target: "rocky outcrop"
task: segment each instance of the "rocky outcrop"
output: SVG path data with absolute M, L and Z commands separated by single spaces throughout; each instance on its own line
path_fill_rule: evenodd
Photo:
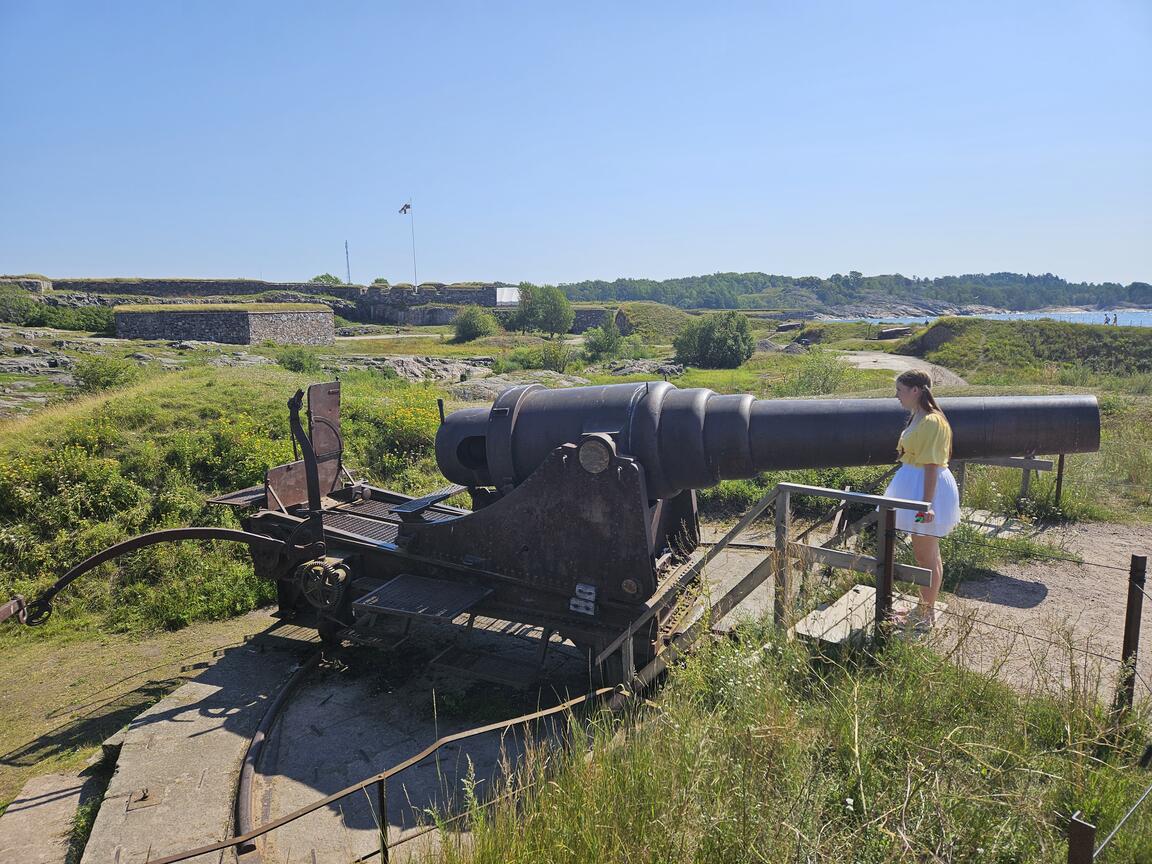
M 648 375 L 665 378 L 678 377 L 684 373 L 684 365 L 667 361 L 662 361 L 638 359 L 618 359 L 605 364 L 602 368 L 610 374 L 622 376 L 631 375 Z
M 492 357 L 453 358 L 404 355 L 380 356 L 358 355 L 344 355 L 338 358 L 325 358 L 324 367 L 338 372 L 354 370 L 388 371 L 409 381 L 457 382 L 491 375 Z
M 548 370 L 527 370 L 492 376 L 486 378 L 461 382 L 449 388 L 449 392 L 457 399 L 464 401 L 491 402 L 502 392 L 510 387 L 527 384 L 539 384 L 552 388 L 586 385 L 590 383 L 588 379 L 576 376 L 566 375 Z

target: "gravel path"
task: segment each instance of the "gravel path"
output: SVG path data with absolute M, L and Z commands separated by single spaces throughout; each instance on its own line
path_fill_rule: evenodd
M 915 369 L 921 369 L 930 373 L 934 386 L 943 386 L 956 387 L 967 386 L 967 382 L 957 374 L 943 367 L 916 357 L 892 354 L 880 351 L 848 351 L 841 354 L 841 358 L 857 368 L 866 369 L 887 369 L 899 372 Z

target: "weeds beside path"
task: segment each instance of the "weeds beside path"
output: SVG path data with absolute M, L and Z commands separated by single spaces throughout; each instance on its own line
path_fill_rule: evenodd
M 146 636 L 101 634 L 79 639 L 42 638 L 26 629 L 5 635 L 0 644 L 4 662 L 0 663 L 0 802 L 0 812 L 14 798 L 29 777 L 45 773 L 79 771 L 103 741 L 153 703 L 199 672 L 181 668 L 212 661 L 213 651 L 242 642 L 245 636 L 265 630 L 273 621 L 267 608 L 228 620 L 194 624 L 175 632 L 161 632 Z

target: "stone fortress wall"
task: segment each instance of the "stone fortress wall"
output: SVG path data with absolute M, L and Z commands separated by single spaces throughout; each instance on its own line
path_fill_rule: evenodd
M 331 309 L 262 311 L 249 309 L 237 310 L 206 309 L 202 310 L 165 310 L 162 306 L 148 311 L 114 311 L 117 338 L 148 340 L 188 340 L 238 344 L 256 344 L 267 341 L 279 344 L 326 345 L 334 342 L 334 318 Z
M 82 305 L 90 302 L 111 305 L 117 303 L 116 296 L 149 298 L 158 303 L 221 302 L 235 296 L 237 300 L 259 294 L 287 295 L 284 300 L 310 295 L 332 306 L 339 315 L 353 321 L 399 326 L 450 325 L 461 306 L 476 305 L 493 310 L 502 317 L 517 304 L 517 287 L 504 283 L 421 283 L 418 288 L 410 284 L 384 285 L 333 285 L 310 282 L 270 282 L 248 279 L 132 278 L 34 279 L 0 276 L 1 281 L 47 296 L 46 302 L 65 302 Z M 579 333 L 599 325 L 607 314 L 605 310 L 580 308 L 570 332 Z M 53 294 L 63 299 L 54 301 Z

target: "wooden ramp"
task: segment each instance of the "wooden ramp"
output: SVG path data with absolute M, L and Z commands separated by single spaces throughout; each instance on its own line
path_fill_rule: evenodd
M 814 610 L 798 622 L 792 630 L 797 637 L 832 644 L 856 643 L 867 637 L 873 629 L 875 617 L 875 587 L 856 584 L 846 593 L 833 603 Z M 916 606 L 918 597 L 897 593 L 893 597 L 893 612 L 904 615 Z M 947 605 L 937 601 L 936 606 L 938 617 L 946 611 Z

